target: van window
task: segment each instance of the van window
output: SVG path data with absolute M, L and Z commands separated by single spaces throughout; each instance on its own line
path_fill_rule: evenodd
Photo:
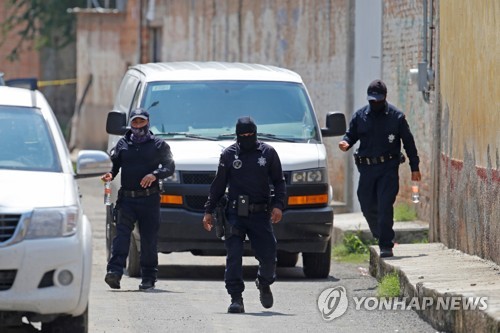
M 127 115 L 130 110 L 132 105 L 132 100 L 137 90 L 138 86 L 140 82 L 139 79 L 131 75 L 128 74 L 124 76 L 122 81 L 116 97 L 114 108 L 116 110 L 122 111 L 127 113 Z
M 312 109 L 307 93 L 302 84 L 283 82 L 261 81 L 197 81 L 195 82 L 155 82 L 147 84 L 141 106 L 146 107 L 158 103 L 149 110 L 150 116 L 151 130 L 156 134 L 172 132 L 180 132 L 207 136 L 223 139 L 225 135 L 234 133 L 236 120 L 242 116 L 250 116 L 255 120 L 259 132 L 272 134 L 281 138 L 298 142 L 320 142 L 317 120 Z

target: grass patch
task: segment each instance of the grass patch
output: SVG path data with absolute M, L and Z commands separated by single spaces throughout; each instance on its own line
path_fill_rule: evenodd
M 332 250 L 332 254 L 335 260 L 340 262 L 355 263 L 363 263 L 369 261 L 369 250 L 368 248 L 369 244 L 364 243 L 361 239 L 358 232 L 356 233 L 345 233 L 342 244 L 335 246 Z
M 409 221 L 413 221 L 417 220 L 417 214 L 415 208 L 405 203 L 400 203 L 395 205 L 394 210 L 394 220 L 400 222 Z
M 399 276 L 395 271 L 384 276 L 379 283 L 377 290 L 377 296 L 380 297 L 390 298 L 393 297 L 400 297 L 400 287 Z
M 334 259 L 339 262 L 348 263 L 353 263 L 357 264 L 370 262 L 369 261 L 369 253 L 349 253 L 348 250 L 344 244 L 339 244 L 332 249 L 332 254 Z

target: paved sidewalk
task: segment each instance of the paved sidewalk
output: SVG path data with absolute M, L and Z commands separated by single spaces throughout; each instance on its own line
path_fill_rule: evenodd
M 369 240 L 373 239 L 367 223 L 361 212 L 357 213 L 334 214 L 334 233 L 333 240 L 334 244 L 341 243 L 345 232 L 360 232 L 361 238 L 363 240 Z M 395 242 L 400 243 L 412 243 L 419 242 L 424 239 L 428 239 L 428 235 L 429 223 L 422 221 L 409 221 L 407 222 L 395 222 L 394 227 L 396 234 Z
M 432 304 L 420 310 L 416 309 L 420 316 L 430 323 L 441 332 L 449 332 L 464 333 L 477 332 L 500 333 L 500 266 L 492 262 L 447 247 L 440 243 L 418 243 L 428 237 L 428 223 L 421 221 L 412 222 L 395 222 L 396 241 L 397 245 L 394 249 L 395 256 L 391 258 L 380 258 L 378 246 L 370 246 L 370 274 L 378 279 L 391 272 L 397 272 L 400 278 L 401 295 L 408 298 L 416 296 L 420 305 L 427 304 L 432 300 Z M 343 237 L 346 232 L 360 232 L 361 238 L 372 239 L 367 223 L 361 213 L 334 214 L 334 243 L 342 242 Z M 466 310 L 458 304 L 451 310 L 437 307 L 438 300 L 452 302 L 453 296 L 460 302 L 469 297 L 487 297 L 487 309 Z
M 431 243 L 427 244 L 400 244 L 394 248 L 394 258 L 380 258 L 378 247 L 370 247 L 370 274 L 379 279 L 389 272 L 398 272 L 400 279 L 400 286 L 403 296 L 410 297 L 415 296 L 419 298 L 420 304 L 424 304 L 423 297 L 432 297 L 432 305 L 417 311 L 422 317 L 440 331 L 461 333 L 476 332 L 500 332 L 500 267 L 492 262 L 446 247 L 440 243 Z M 470 297 L 487 297 L 487 309 L 464 310 L 461 305 L 464 299 Z M 437 306 L 439 297 L 449 297 L 454 296 L 459 299 L 456 309 L 446 310 Z

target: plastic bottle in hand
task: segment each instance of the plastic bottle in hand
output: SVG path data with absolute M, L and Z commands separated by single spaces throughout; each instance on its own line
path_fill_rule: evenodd
M 111 205 L 111 188 L 110 181 L 106 181 L 104 185 L 104 204 L 107 205 Z
M 420 201 L 419 188 L 418 183 L 414 182 L 412 185 L 412 202 L 415 203 L 419 203 Z

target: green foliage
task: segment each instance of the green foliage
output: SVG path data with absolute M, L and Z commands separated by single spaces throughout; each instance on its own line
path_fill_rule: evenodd
M 86 7 L 87 0 L 6 0 L 4 3 L 6 13 L 4 21 L 0 23 L 0 29 L 1 33 L 0 46 L 5 42 L 10 33 L 15 33 L 20 37 L 17 43 L 10 52 L 7 58 L 12 61 L 17 60 L 22 50 L 24 42 L 34 42 L 35 48 L 50 47 L 57 49 L 62 48 L 75 40 L 75 27 L 76 19 L 75 14 L 68 13 L 68 8 L 79 7 Z
M 354 263 L 358 264 L 363 263 L 367 263 L 369 260 L 369 254 L 367 253 L 349 253 L 345 245 L 344 244 L 340 244 L 332 248 L 332 254 L 334 259 L 339 262 L 350 263 Z
M 357 234 L 351 233 L 346 233 L 344 236 L 343 243 L 346 248 L 348 253 L 352 253 L 363 254 L 368 253 L 368 246 L 364 243 L 363 242 Z
M 333 248 L 332 253 L 335 260 L 341 262 L 360 263 L 369 262 L 369 251 L 368 246 L 372 245 L 373 241 L 367 242 L 363 241 L 360 236 L 361 232 L 359 231 L 355 233 L 348 233 L 344 234 L 343 242 Z
M 384 276 L 379 283 L 377 290 L 377 296 L 386 298 L 397 297 L 400 295 L 400 283 L 398 274 L 395 271 Z
M 402 222 L 403 221 L 414 221 L 417 219 L 417 215 L 415 209 L 411 206 L 405 203 L 400 203 L 394 206 L 394 220 Z

